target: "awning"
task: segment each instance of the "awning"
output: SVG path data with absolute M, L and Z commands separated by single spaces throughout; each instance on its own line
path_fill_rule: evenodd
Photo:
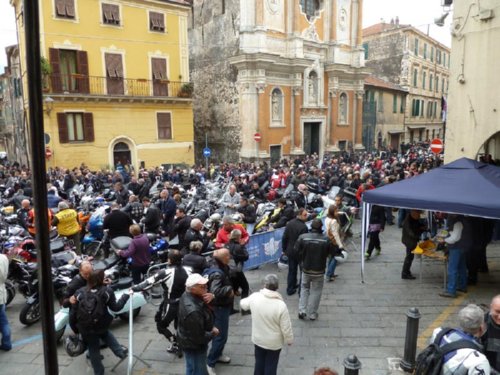
M 404 132 L 403 130 L 389 130 L 388 133 L 389 134 L 393 135 L 405 133 Z
M 411 130 L 415 130 L 424 129 L 427 127 L 420 125 L 407 125 L 407 128 Z

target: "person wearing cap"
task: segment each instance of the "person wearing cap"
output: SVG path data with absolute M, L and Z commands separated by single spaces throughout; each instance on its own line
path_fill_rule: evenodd
M 303 320 L 307 317 L 311 320 L 315 320 L 319 317 L 317 312 L 319 305 L 322 293 L 327 256 L 333 256 L 335 252 L 335 248 L 333 244 L 329 239 L 322 231 L 322 221 L 319 219 L 313 219 L 311 226 L 311 232 L 300 235 L 295 245 L 302 271 L 301 290 L 299 302 L 299 312 L 298 317 Z
M 80 247 L 80 232 L 81 228 L 78 222 L 78 215 L 75 209 L 70 209 L 68 203 L 64 201 L 60 201 L 58 205 L 58 212 L 54 216 L 52 220 L 52 225 L 57 227 L 58 234 L 61 236 L 64 236 L 74 241 L 75 250 L 77 254 L 81 254 Z
M 186 290 L 179 300 L 177 340 L 179 345 L 182 349 L 184 354 L 186 366 L 186 375 L 208 375 L 207 362 L 207 357 L 208 343 L 219 334 L 219 330 L 214 326 L 214 318 L 210 308 L 208 306 L 209 297 L 213 297 L 207 291 L 207 284 L 209 280 L 196 273 L 188 276 L 186 283 Z

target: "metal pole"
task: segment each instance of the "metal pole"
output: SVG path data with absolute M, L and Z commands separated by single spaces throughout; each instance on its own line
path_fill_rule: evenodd
M 419 320 L 421 316 L 417 308 L 410 308 L 407 313 L 407 325 L 405 341 L 404 352 L 404 357 L 400 363 L 401 368 L 406 372 L 413 372 L 415 367 L 415 363 L 417 343 L 418 334 Z
M 208 181 L 208 172 L 209 174 L 208 165 L 208 157 L 205 157 L 206 163 L 205 162 L 206 166 L 206 177 Z M 208 148 L 208 135 L 209 134 L 205 133 L 205 148 Z
M 33 192 L 35 216 L 36 238 L 38 249 L 38 270 L 40 303 L 41 323 L 43 338 L 45 374 L 58 375 L 58 366 L 56 340 L 54 326 L 53 288 L 51 270 L 51 254 L 49 246 L 47 190 L 46 185 L 43 114 L 43 106 L 41 80 L 41 62 L 39 24 L 39 1 L 24 0 L 24 4 L 25 46 L 26 44 L 27 75 L 28 79 L 27 83 L 29 99 L 29 129 L 32 160 Z
M 344 370 L 344 375 L 358 375 L 361 368 L 361 363 L 358 359 L 354 354 L 350 354 L 344 359 L 343 363 L 345 371 Z
M 132 374 L 133 366 L 133 358 L 134 360 L 133 353 L 133 305 L 133 292 L 130 293 L 129 302 L 129 313 L 128 311 L 129 317 L 129 349 L 128 358 L 127 375 L 128 375 Z

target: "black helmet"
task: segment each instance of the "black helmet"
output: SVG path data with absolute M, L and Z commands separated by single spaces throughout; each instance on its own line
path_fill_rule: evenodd
M 87 347 L 82 338 L 81 335 L 75 335 L 71 336 L 68 336 L 65 341 L 65 349 L 67 353 L 70 357 L 76 357 L 84 353 L 87 348 Z

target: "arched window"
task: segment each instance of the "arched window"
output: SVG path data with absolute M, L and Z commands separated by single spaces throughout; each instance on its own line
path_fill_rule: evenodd
M 283 119 L 283 95 L 282 91 L 278 88 L 276 88 L 272 90 L 271 99 L 271 118 L 273 123 L 281 123 Z
M 339 124 L 347 124 L 348 118 L 348 97 L 346 93 L 342 93 L 339 98 L 339 106 L 338 110 L 339 116 Z
M 322 1 L 318 0 L 300 0 L 300 4 L 302 9 L 302 12 L 306 14 L 307 19 L 310 21 L 316 16 L 320 9 L 322 5 Z
M 309 74 L 308 81 L 308 99 L 309 104 L 317 104 L 318 102 L 318 76 L 316 72 L 312 70 Z

